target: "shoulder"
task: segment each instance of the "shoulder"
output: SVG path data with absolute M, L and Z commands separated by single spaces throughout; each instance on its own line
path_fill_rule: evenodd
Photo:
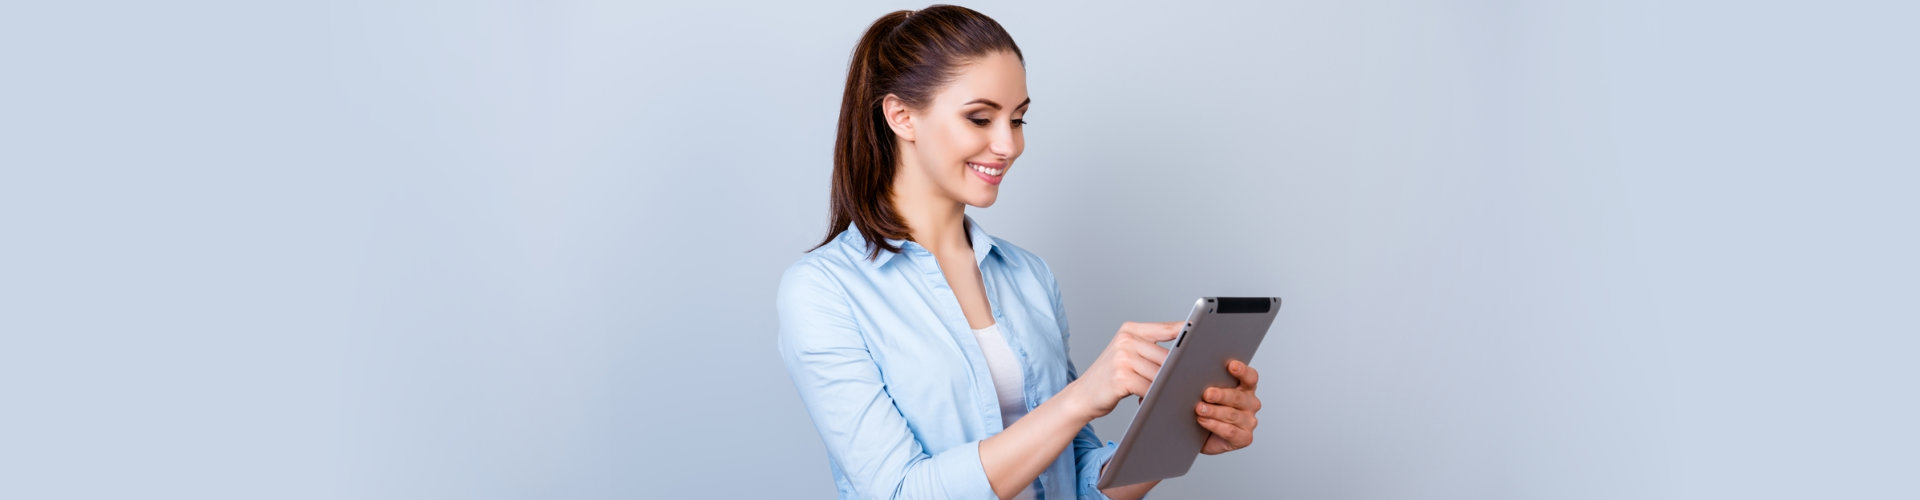
M 809 251 L 787 267 L 783 273 L 779 288 L 779 301 L 783 305 L 803 300 L 811 301 L 833 296 L 843 296 L 845 292 L 844 281 L 863 273 L 867 264 L 862 248 L 857 248 L 844 231 L 828 243 Z
M 1056 282 L 1050 267 L 1044 258 L 1003 238 L 996 236 L 991 236 L 997 249 L 1005 260 L 1009 269 L 1016 271 L 1025 271 L 1049 286 Z

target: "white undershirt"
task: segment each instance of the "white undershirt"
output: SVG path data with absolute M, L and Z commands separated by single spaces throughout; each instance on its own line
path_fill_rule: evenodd
M 985 359 L 994 384 L 1001 413 L 1003 427 L 1009 427 L 1018 419 L 1027 413 L 1024 397 L 1024 377 L 1022 366 L 996 324 L 973 330 Z M 1035 494 L 1031 483 L 1013 498 L 1018 499 L 1033 499 Z

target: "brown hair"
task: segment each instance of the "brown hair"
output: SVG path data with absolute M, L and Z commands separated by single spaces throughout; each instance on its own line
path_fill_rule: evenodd
M 896 137 L 882 115 L 881 103 L 890 94 L 898 97 L 910 107 L 919 108 L 931 102 L 934 93 L 950 82 L 961 65 L 997 51 L 1008 51 L 1025 61 L 1011 37 L 995 20 L 963 6 L 935 5 L 918 11 L 896 11 L 881 17 L 873 23 L 853 49 L 839 117 L 833 158 L 831 220 L 825 239 L 816 248 L 826 245 L 850 225 L 857 226 L 866 238 L 869 259 L 877 258 L 882 250 L 899 253 L 900 248 L 885 239 L 908 239 L 910 230 L 893 205 L 891 187 L 897 165 Z

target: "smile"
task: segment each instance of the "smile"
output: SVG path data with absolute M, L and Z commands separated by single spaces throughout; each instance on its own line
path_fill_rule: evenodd
M 1003 175 L 1006 169 L 1003 165 L 1001 168 L 992 168 L 979 164 L 969 162 L 967 165 L 972 169 L 988 176 L 997 177 Z

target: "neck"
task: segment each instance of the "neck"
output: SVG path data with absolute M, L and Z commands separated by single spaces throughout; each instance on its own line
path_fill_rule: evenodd
M 971 252 L 971 247 L 964 216 L 965 204 L 942 195 L 930 179 L 924 178 L 924 171 L 910 161 L 903 161 L 898 168 L 892 188 L 892 198 L 895 208 L 908 225 L 911 240 L 937 254 L 953 252 Z

